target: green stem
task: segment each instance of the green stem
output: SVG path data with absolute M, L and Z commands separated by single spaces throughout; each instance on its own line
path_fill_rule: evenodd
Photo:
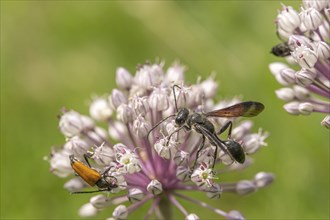
M 156 219 L 159 220 L 168 220 L 172 219 L 173 214 L 172 209 L 172 204 L 166 195 L 162 195 L 159 203 L 156 209 Z

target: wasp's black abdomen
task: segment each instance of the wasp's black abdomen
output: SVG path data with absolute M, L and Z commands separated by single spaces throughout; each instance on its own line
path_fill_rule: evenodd
M 238 142 L 231 140 L 227 140 L 224 142 L 227 148 L 227 149 L 235 161 L 239 162 L 239 163 L 243 164 L 245 160 L 245 153 L 242 147 Z

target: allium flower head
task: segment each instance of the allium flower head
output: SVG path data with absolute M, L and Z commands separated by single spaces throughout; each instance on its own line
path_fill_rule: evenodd
M 92 216 L 112 205 L 109 219 L 125 219 L 135 210 L 147 202 L 152 201 L 149 210 L 146 214 L 145 219 L 150 219 L 154 214 L 158 218 L 171 219 L 171 206 L 178 208 L 187 219 L 199 219 L 198 213 L 182 205 L 176 198 L 182 199 L 208 209 L 228 219 L 244 219 L 240 212 L 234 210 L 226 212 L 185 195 L 182 191 L 193 191 L 205 193 L 207 199 L 219 199 L 222 193 L 231 192 L 241 195 L 248 194 L 266 186 L 273 181 L 274 177 L 271 173 L 260 172 L 251 180 L 242 180 L 238 182 L 228 183 L 222 182 L 220 173 L 243 169 L 249 166 L 252 160 L 250 156 L 266 145 L 265 140 L 269 134 L 260 130 L 256 133 L 252 132 L 253 123 L 249 120 L 241 121 L 236 124 L 237 119 L 230 119 L 234 123 L 230 139 L 223 133 L 220 138 L 242 146 L 247 156 L 243 164 L 239 164 L 226 152 L 216 147 L 214 143 L 193 129 L 187 130 L 178 127 L 177 108 L 187 107 L 187 114 L 207 112 L 219 108 L 226 107 L 238 102 L 238 99 L 224 100 L 215 104 L 212 99 L 216 94 L 218 85 L 214 80 L 214 76 L 189 86 L 184 83 L 185 68 L 177 62 L 164 71 L 162 63 L 140 65 L 134 77 L 127 69 L 117 68 L 116 80 L 119 89 L 113 89 L 109 96 L 96 98 L 90 105 L 90 116 L 82 115 L 74 111 L 63 110 L 59 124 L 60 130 L 65 137 L 67 142 L 60 148 L 54 148 L 50 157 L 51 171 L 61 178 L 73 176 L 64 186 L 71 192 L 81 192 L 87 186 L 87 182 L 95 183 L 99 187 L 99 191 L 108 191 L 108 193 L 93 196 L 87 204 L 83 205 L 79 211 L 80 216 Z M 98 183 L 92 178 L 85 182 L 82 178 L 75 177 L 69 158 L 75 158 L 73 164 L 85 167 L 93 173 L 97 172 L 103 183 Z M 211 122 L 217 130 L 225 124 L 229 124 L 227 118 L 214 118 Z M 96 125 L 103 122 L 109 131 Z M 204 138 L 205 142 L 204 148 L 198 149 Z
M 329 128 L 327 121 L 330 113 L 330 37 L 330 19 L 329 15 L 330 9 L 330 0 L 304 0 L 298 17 L 298 12 L 291 7 L 283 6 L 283 10 L 279 14 L 276 22 L 277 26 L 277 33 L 284 42 L 273 47 L 272 53 L 278 56 L 285 57 L 289 63 L 294 63 L 298 67 L 292 68 L 282 63 L 276 62 L 269 65 L 270 70 L 273 74 L 279 83 L 286 87 L 276 90 L 276 96 L 288 103 L 284 105 L 284 109 L 291 114 L 296 115 L 308 115 L 314 112 L 323 113 L 327 115 L 321 123 L 325 127 Z

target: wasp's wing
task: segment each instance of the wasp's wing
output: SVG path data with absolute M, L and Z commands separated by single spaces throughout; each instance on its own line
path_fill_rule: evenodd
M 229 153 L 225 147 L 223 141 L 221 141 L 217 135 L 211 132 L 203 126 L 199 124 L 196 124 L 194 125 L 197 130 L 209 140 L 212 145 L 219 147 L 225 152 L 228 154 L 230 154 Z
M 206 113 L 206 116 L 215 117 L 241 117 L 239 116 L 248 117 L 252 117 L 257 115 L 264 110 L 264 106 L 263 104 L 258 102 L 249 101 L 247 102 L 243 102 L 227 107 L 222 109 L 216 110 Z

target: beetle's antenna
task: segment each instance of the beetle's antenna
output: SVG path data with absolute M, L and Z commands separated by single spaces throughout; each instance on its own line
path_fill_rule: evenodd
M 93 193 L 105 191 L 110 191 L 107 189 L 98 189 L 100 190 L 88 191 L 84 191 L 70 192 L 70 194 L 80 194 Z

